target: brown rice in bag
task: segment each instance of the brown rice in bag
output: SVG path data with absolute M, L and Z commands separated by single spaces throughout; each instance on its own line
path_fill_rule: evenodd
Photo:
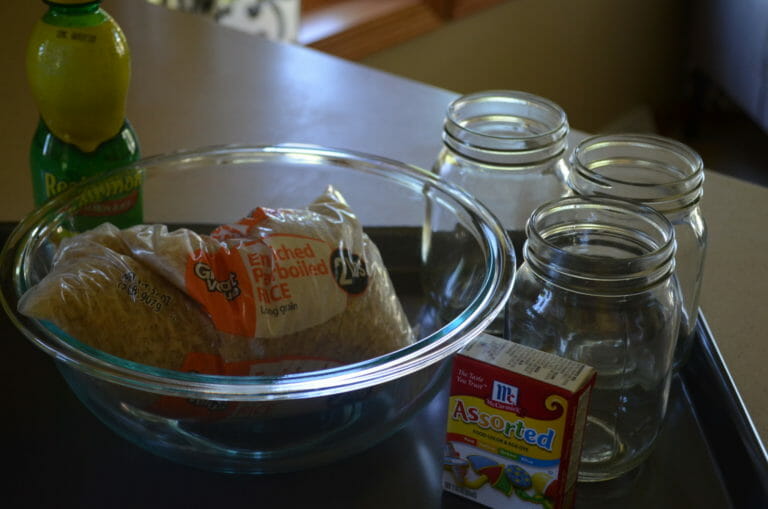
M 54 258 L 52 271 L 20 299 L 19 310 L 28 316 L 50 321 L 76 339 L 120 358 L 165 368 L 228 375 L 267 374 L 308 371 L 358 361 L 385 354 L 412 343 L 412 333 L 376 246 L 372 243 L 340 194 L 331 187 L 311 205 L 303 210 L 258 208 L 236 223 L 219 227 L 209 236 L 182 229 L 169 232 L 164 225 L 143 225 L 121 231 L 108 223 L 62 242 Z
M 50 321 L 72 337 L 97 349 L 127 360 L 168 369 L 181 369 L 188 354 L 194 352 L 213 354 L 218 351 L 218 337 L 209 319 L 197 303 L 168 281 L 131 257 L 118 229 L 110 224 L 104 224 L 94 230 L 62 240 L 53 261 L 53 269 L 39 283 L 24 294 L 19 303 L 20 312 L 34 318 Z
M 203 306 L 220 332 L 220 353 L 229 374 L 255 374 L 305 371 L 354 362 L 388 353 L 413 343 L 412 332 L 377 248 L 367 236 L 339 192 L 330 188 L 305 210 L 258 208 L 235 224 L 221 225 L 209 237 L 184 229 L 170 232 L 162 225 L 138 226 L 123 231 L 122 236 L 133 255 L 175 284 Z

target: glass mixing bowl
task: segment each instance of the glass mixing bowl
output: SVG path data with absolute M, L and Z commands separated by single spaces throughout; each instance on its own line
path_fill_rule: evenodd
M 53 357 L 67 384 L 94 414 L 119 435 L 158 455 L 195 467 L 226 472 L 257 473 L 292 471 L 328 462 L 362 451 L 391 435 L 437 395 L 447 379 L 450 356 L 483 330 L 501 310 L 510 290 L 515 266 L 511 246 L 497 220 L 467 193 L 416 167 L 367 154 L 303 145 L 215 147 L 152 157 L 70 188 L 21 221 L 9 238 L 0 257 L 3 305 L 14 323 L 32 343 Z M 207 234 L 217 225 L 235 221 L 256 207 L 304 208 L 330 184 L 340 190 L 379 249 L 418 340 L 411 346 L 362 362 L 318 371 L 278 376 L 216 376 L 165 370 L 117 358 L 77 341 L 49 323 L 28 318 L 17 311 L 18 298 L 50 271 L 55 247 L 62 231 L 78 224 L 79 210 L 94 210 L 92 197 L 107 183 L 139 176 L 143 181 L 144 222 L 188 227 Z M 460 232 L 462 256 L 450 258 L 459 264 L 466 259 L 479 266 L 463 284 L 460 303 L 454 299 L 449 310 L 441 309 L 440 299 L 429 298 L 440 293 L 441 276 L 450 277 L 454 272 L 427 267 L 422 260 L 424 215 L 427 201 L 456 218 L 448 239 Z M 201 412 L 176 411 L 178 402 L 193 403 Z M 206 410 L 229 409 L 217 414 Z M 448 287 L 457 282 L 441 281 Z

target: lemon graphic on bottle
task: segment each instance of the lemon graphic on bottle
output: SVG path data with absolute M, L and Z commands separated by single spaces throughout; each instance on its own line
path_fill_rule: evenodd
M 32 143 L 30 157 L 36 205 L 40 205 L 81 180 L 130 163 L 139 158 L 138 138 L 126 119 L 126 102 L 131 70 L 131 55 L 125 36 L 113 18 L 100 7 L 100 1 L 76 0 L 48 0 L 49 9 L 33 28 L 27 52 L 27 73 L 30 86 L 40 113 L 40 121 Z M 78 214 L 79 226 L 86 227 L 108 220 L 122 227 L 141 222 L 141 184 L 134 176 L 118 176 L 119 183 L 106 183 L 103 193 L 89 193 L 89 203 L 84 203 Z

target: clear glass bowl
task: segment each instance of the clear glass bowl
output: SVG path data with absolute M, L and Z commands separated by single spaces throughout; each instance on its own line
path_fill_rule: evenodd
M 35 345 L 52 356 L 71 389 L 93 413 L 118 434 L 156 454 L 191 466 L 226 472 L 257 473 L 292 471 L 325 463 L 366 449 L 397 431 L 445 385 L 450 356 L 481 332 L 498 314 L 509 293 L 514 273 L 509 240 L 493 215 L 464 191 L 419 168 L 371 155 L 304 145 L 215 147 L 148 158 L 69 189 L 21 221 L 8 240 L 0 257 L 3 306 L 16 326 Z M 170 371 L 127 361 L 89 347 L 48 324 L 17 313 L 18 297 L 48 272 L 61 226 L 71 223 L 84 198 L 108 180 L 140 174 L 143 179 L 144 222 L 183 226 L 207 233 L 216 225 L 237 220 L 256 206 L 304 208 L 331 183 L 341 191 L 380 250 L 418 340 L 415 344 L 383 356 L 336 368 L 292 375 L 228 377 Z M 422 262 L 422 228 L 426 198 L 453 216 L 472 242 L 461 244 L 469 261 L 482 264 L 483 270 L 474 271 L 462 304 L 445 313 L 423 288 L 426 279 L 432 288 L 440 278 Z M 230 408 L 225 417 L 212 419 L 209 414 L 174 413 L 174 400 L 192 401 L 202 408 Z

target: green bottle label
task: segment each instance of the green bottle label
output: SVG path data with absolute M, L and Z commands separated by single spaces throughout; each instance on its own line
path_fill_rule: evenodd
M 95 152 L 87 154 L 55 137 L 41 120 L 35 135 L 30 152 L 30 159 L 33 170 L 33 185 L 36 205 L 41 205 L 50 199 L 86 179 L 116 168 L 127 166 L 125 170 L 116 173 L 99 184 L 90 187 L 81 194 L 73 207 L 73 218 L 68 227 L 75 231 L 84 231 L 109 221 L 122 229 L 143 222 L 142 203 L 142 188 L 143 174 L 138 170 L 131 170 L 129 164 L 139 159 L 139 148 L 133 131 L 127 122 L 118 135 L 102 144 Z

